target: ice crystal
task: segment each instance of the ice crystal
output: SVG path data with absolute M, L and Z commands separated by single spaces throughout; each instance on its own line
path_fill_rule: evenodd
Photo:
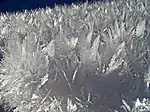
M 150 37 L 150 23 L 149 19 L 150 13 L 150 5 L 149 0 L 118 0 L 107 3 L 98 2 L 91 4 L 85 3 L 81 5 L 61 6 L 55 6 L 53 9 L 49 8 L 21 12 L 1 14 L 0 17 L 0 51 L 4 55 L 0 65 L 0 98 L 11 105 L 12 108 L 17 107 L 13 111 L 26 112 L 96 112 L 121 111 L 122 108 L 126 111 L 138 112 L 149 111 L 149 100 L 144 100 L 141 102 L 137 97 L 149 97 L 149 83 Z M 134 99 L 137 99 L 136 103 L 132 104 Z M 144 106 L 144 110 L 140 109 Z

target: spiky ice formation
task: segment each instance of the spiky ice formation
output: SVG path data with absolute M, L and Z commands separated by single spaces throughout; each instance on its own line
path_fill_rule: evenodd
M 98 111 L 107 112 L 119 109 L 124 106 L 123 110 L 127 107 L 124 99 L 130 100 L 134 100 L 144 93 L 144 78 L 148 75 L 149 61 L 149 52 L 150 44 L 149 33 L 150 19 L 149 14 L 150 4 L 148 0 L 133 0 L 127 1 L 123 0 L 119 0 L 108 3 L 103 3 L 98 2 L 94 4 L 90 4 L 86 3 L 81 5 L 73 5 L 69 7 L 65 6 L 57 6 L 52 9 L 49 8 L 36 10 L 31 12 L 27 11 L 10 14 L 10 13 L 0 15 L 0 27 L 1 47 L 4 57 L 0 69 L 1 90 L 0 95 L 2 100 L 3 99 L 11 105 L 11 107 L 17 107 L 14 111 L 25 112 L 76 112 L 74 111 L 83 112 L 100 112 Z

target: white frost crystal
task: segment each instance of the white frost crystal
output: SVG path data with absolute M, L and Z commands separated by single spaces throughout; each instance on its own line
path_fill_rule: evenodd
M 81 5 L 61 6 L 55 6 L 53 9 L 49 8 L 21 12 L 2 14 L 0 16 L 0 40 L 4 43 L 2 47 L 0 44 L 0 49 L 4 56 L 3 60 L 0 63 L 0 98 L 13 107 L 17 108 L 13 111 L 26 112 L 104 112 L 115 111 L 120 112 L 120 108 L 123 102 L 124 109 L 133 112 L 150 112 L 149 108 L 150 104 L 148 99 L 141 101 L 138 98 L 145 90 L 144 86 L 150 82 L 149 66 L 150 64 L 150 24 L 149 20 L 150 16 L 150 4 L 149 0 L 115 0 L 109 3 L 96 2 L 95 4 L 91 4 L 85 3 Z M 126 101 L 120 99 L 128 99 L 130 100 L 137 99 L 135 105 L 130 107 Z M 141 106 L 148 110 L 141 111 Z M 149 85 L 147 85 L 147 92 L 149 92 Z
M 77 109 L 76 104 L 73 104 L 71 100 L 69 99 L 68 98 L 67 105 L 67 111 L 70 112 L 75 112 Z

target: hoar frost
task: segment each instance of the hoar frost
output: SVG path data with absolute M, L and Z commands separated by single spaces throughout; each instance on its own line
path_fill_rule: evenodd
M 12 108 L 15 107 L 14 111 L 25 112 L 101 112 L 123 111 L 128 112 L 149 112 L 149 82 L 150 38 L 150 21 L 149 23 L 150 5 L 149 0 L 118 0 L 106 3 L 98 2 L 91 4 L 85 3 L 81 5 L 61 6 L 55 6 L 53 9 L 49 8 L 21 12 L 2 14 L 0 16 L 0 44 L 0 49 L 4 55 L 0 67 L 0 90 L 1 88 L 0 96 L 1 100 L 7 102 Z M 138 99 L 142 96 L 143 100 Z M 143 97 L 148 97 L 147 99 Z

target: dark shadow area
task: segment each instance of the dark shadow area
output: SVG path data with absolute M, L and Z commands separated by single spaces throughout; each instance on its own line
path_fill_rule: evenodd
M 0 105 L 0 112 L 14 112 L 12 111 L 16 108 L 11 108 L 13 109 L 9 108 L 8 103 L 5 103 L 4 101 L 4 103 Z M 5 110 L 4 108 L 5 106 Z
M 0 112 L 5 112 L 4 108 L 1 106 L 0 107 Z
M 7 110 L 5 111 L 5 110 L 1 105 L 0 108 L 0 112 L 9 112 L 13 112 L 13 110 L 9 110 L 11 111 Z
M 0 52 L 0 64 L 2 60 L 4 58 L 2 52 Z

